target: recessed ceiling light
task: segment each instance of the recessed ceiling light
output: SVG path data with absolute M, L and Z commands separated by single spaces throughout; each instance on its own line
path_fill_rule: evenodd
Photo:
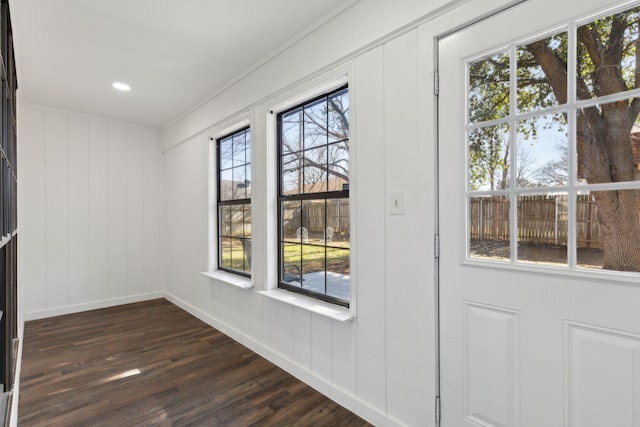
M 116 89 L 122 91 L 130 91 L 131 89 L 132 88 L 128 85 L 124 83 L 119 82 L 115 82 L 111 85 Z

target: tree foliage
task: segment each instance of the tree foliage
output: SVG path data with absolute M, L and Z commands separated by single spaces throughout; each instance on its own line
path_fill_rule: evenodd
M 348 95 L 346 90 L 283 114 L 281 121 L 281 130 L 282 172 L 284 179 L 285 193 L 303 193 L 325 191 L 331 187 L 331 183 L 349 183 L 349 108 Z

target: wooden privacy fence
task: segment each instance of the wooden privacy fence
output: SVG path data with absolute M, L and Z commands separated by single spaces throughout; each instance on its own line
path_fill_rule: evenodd
M 566 245 L 568 238 L 568 202 L 567 195 L 526 195 L 518 197 L 517 240 L 521 242 Z M 472 197 L 469 204 L 470 226 L 470 239 L 509 241 L 509 200 L 500 196 Z M 598 218 L 598 210 L 595 202 L 590 195 L 578 195 L 576 209 L 576 231 L 578 247 L 603 247 L 601 228 Z
M 302 203 L 302 217 L 304 222 L 304 226 L 307 228 L 309 233 L 324 233 L 327 227 L 333 227 L 335 234 L 346 235 L 350 233 L 349 220 L 350 211 L 348 199 L 335 199 L 326 201 L 326 225 L 325 222 L 325 202 L 314 202 Z M 297 221 L 285 221 L 285 234 L 295 234 L 298 227 L 300 227 Z

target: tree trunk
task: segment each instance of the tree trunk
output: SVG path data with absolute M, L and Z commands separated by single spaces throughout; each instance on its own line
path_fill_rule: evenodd
M 614 191 L 599 191 L 593 193 L 598 207 L 600 222 L 602 226 L 604 246 L 604 257 L 603 268 L 608 270 L 625 271 L 640 271 L 640 190 L 616 190 Z
M 630 132 L 635 119 L 631 114 L 625 102 L 602 106 L 603 114 L 597 116 L 591 111 L 584 111 L 578 115 L 577 133 L 579 178 L 585 178 L 589 184 L 634 181 L 635 170 L 630 145 Z M 611 190 L 593 192 L 599 211 L 599 217 L 603 232 L 604 254 L 603 268 L 610 270 L 625 271 L 640 271 L 640 190 Z

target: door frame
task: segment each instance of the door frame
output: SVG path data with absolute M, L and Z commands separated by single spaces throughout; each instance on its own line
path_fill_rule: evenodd
M 440 62 L 440 41 L 443 39 L 513 8 L 528 0 L 511 0 L 488 11 L 464 21 L 451 28 L 447 29 L 432 36 L 433 42 L 433 77 L 434 81 L 433 104 L 435 115 L 434 135 L 435 139 L 434 168 L 435 179 L 434 186 L 434 203 L 435 207 L 434 226 L 435 234 L 434 239 L 435 255 L 434 266 L 435 276 L 434 281 L 435 341 L 435 387 L 436 393 L 435 400 L 436 426 L 440 427 L 441 419 L 441 347 L 440 343 L 441 331 L 440 321 L 441 317 L 441 311 L 440 288 L 441 284 L 440 275 L 440 173 L 440 131 L 439 127 L 440 119 L 439 86 Z

